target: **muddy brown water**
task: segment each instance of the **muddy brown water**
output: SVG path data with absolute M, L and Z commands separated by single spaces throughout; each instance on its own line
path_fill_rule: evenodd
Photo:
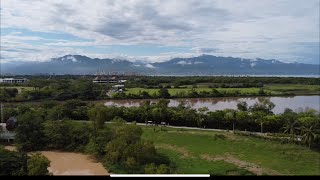
M 109 174 L 107 170 L 105 169 L 101 163 L 95 161 L 87 155 L 79 153 L 68 152 L 50 151 L 41 151 L 41 153 L 45 156 L 51 161 L 50 166 L 48 169 L 51 174 L 56 175 L 107 175 Z M 17 147 L 11 146 L 5 146 L 5 149 L 12 150 L 10 151 L 15 151 Z
M 237 102 L 245 101 L 250 106 L 257 102 L 261 101 L 265 99 L 268 99 L 276 105 L 272 112 L 277 113 L 275 114 L 283 113 L 286 108 L 290 108 L 296 112 L 306 111 L 304 110 L 313 109 L 319 111 L 320 107 L 320 96 L 294 96 L 292 97 L 240 97 L 242 98 L 236 97 L 210 98 L 192 98 L 174 99 L 170 99 L 169 107 L 173 107 L 178 106 L 180 102 L 184 102 L 186 105 L 190 105 L 192 109 L 193 108 L 197 109 L 203 107 L 207 107 L 211 111 L 221 110 L 229 108 L 232 109 L 237 109 Z M 138 106 L 146 100 L 110 100 L 104 102 L 104 105 L 108 106 L 112 105 L 130 107 L 134 106 Z M 150 99 L 151 103 L 155 103 L 159 100 L 155 99 Z
M 53 175 L 108 175 L 108 171 L 103 167 L 101 163 L 96 162 L 87 155 L 81 154 L 79 153 L 65 152 L 45 151 L 41 151 L 42 154 L 48 158 L 51 162 L 49 169 L 48 167 L 49 172 L 53 173 Z

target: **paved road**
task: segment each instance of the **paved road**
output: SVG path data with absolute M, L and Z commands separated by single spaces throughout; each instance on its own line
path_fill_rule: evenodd
M 178 129 L 196 130 L 204 131 L 208 131 L 225 132 L 232 132 L 232 130 L 218 129 L 210 129 L 194 127 L 178 126 L 174 126 L 166 125 L 165 127 L 173 128 Z M 256 132 L 243 131 L 239 131 L 237 132 L 249 133 L 263 136 L 265 135 L 264 133 Z M 148 124 L 148 125 L 144 123 L 136 123 L 136 125 L 143 126 L 154 126 L 150 124 Z M 92 121 L 90 121 L 79 121 L 77 122 L 88 123 Z M 115 122 L 111 122 L 109 121 L 104 123 L 109 124 L 113 123 Z M 132 122 L 128 122 L 125 124 L 132 124 Z M 155 127 L 162 127 L 159 125 L 157 126 Z
M 216 129 L 210 129 L 202 128 L 194 127 L 178 126 L 172 126 L 166 125 L 168 126 L 164 126 L 166 127 L 178 129 L 182 129 L 195 130 L 206 131 L 210 131 L 225 132 L 232 131 L 232 130 Z M 264 135 L 264 133 L 256 132 L 240 131 L 237 132 L 251 133 L 259 135 Z M 144 123 L 136 123 L 136 125 L 143 126 L 154 126 L 149 124 L 148 125 Z M 132 122 L 128 122 L 125 124 L 132 124 Z M 114 123 L 112 122 L 105 122 L 108 123 Z M 157 127 L 161 127 L 160 125 Z

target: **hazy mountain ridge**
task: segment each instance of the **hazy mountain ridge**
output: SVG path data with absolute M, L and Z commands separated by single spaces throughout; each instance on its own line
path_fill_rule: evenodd
M 274 59 L 268 60 L 258 58 L 254 59 L 248 59 L 228 57 L 220 57 L 209 55 L 205 55 L 189 58 L 174 58 L 168 61 L 152 63 L 147 63 L 140 61 L 131 62 L 127 60 L 113 59 L 106 59 L 92 58 L 80 55 L 67 55 L 57 58 L 53 58 L 49 61 L 45 62 L 6 63 L 3 63 L 1 68 L 3 73 L 20 74 L 37 74 L 41 73 L 70 74 L 94 74 L 100 71 L 109 72 L 137 72 L 142 74 L 155 75 L 167 74 L 176 75 L 241 75 L 305 75 L 319 75 L 319 65 L 296 63 L 285 63 Z

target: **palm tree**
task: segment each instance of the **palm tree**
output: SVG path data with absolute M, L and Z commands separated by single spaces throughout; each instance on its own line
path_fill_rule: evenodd
M 304 142 L 305 143 L 308 145 L 309 149 L 311 148 L 311 144 L 312 144 L 317 135 L 316 135 L 314 127 L 316 126 L 311 126 L 307 127 L 303 126 L 300 128 L 302 132 L 302 139 Z
M 232 109 L 228 109 L 226 110 L 225 119 L 228 121 L 232 121 L 233 129 L 233 134 L 235 131 L 235 123 L 237 116 L 236 118 L 237 112 L 237 111 Z
M 294 137 L 296 130 L 300 129 L 297 127 L 296 126 L 298 122 L 299 121 L 291 121 L 287 123 L 288 124 L 281 129 L 284 129 L 284 133 L 286 133 L 290 134 L 292 139 L 294 139 Z
M 198 126 L 201 128 L 204 123 L 205 119 L 204 117 L 206 112 L 209 110 L 207 107 L 201 107 L 203 108 L 198 108 L 199 114 L 197 120 Z

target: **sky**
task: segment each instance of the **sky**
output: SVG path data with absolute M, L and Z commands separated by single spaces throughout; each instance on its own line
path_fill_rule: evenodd
M 0 0 L 1 28 L 1 62 L 28 61 L 45 61 L 69 54 L 77 54 L 84 55 L 94 58 L 115 58 L 133 60 L 142 60 L 150 62 L 164 61 L 174 57 L 190 57 L 208 54 L 219 56 L 228 56 L 246 58 L 253 58 L 276 59 L 285 62 L 295 62 L 315 64 L 319 64 L 319 25 L 319 16 L 320 0 L 200 0 L 66 0 Z

